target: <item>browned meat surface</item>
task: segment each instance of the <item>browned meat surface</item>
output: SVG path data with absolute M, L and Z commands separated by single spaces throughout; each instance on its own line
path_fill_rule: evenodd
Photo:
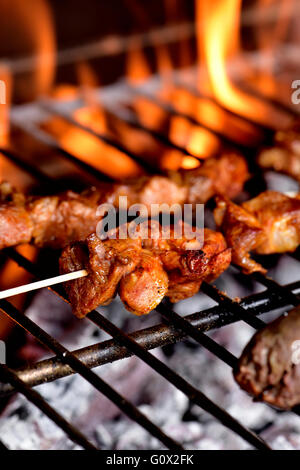
M 199 290 L 203 279 L 197 280 L 189 280 L 181 274 L 180 270 L 173 270 L 168 274 L 169 280 L 168 294 L 167 295 L 169 299 L 173 304 L 181 300 L 191 297 L 196 294 Z
M 262 330 L 255 334 L 243 352 L 234 375 L 236 380 L 241 387 L 258 399 L 269 403 L 280 408 L 289 409 L 300 403 L 300 309 L 297 307 L 287 314 L 282 316 L 268 325 Z
M 132 272 L 140 262 L 142 248 L 140 240 L 107 240 L 105 243 L 100 241 L 96 235 L 92 234 L 87 239 L 85 243 L 79 242 L 69 246 L 64 249 L 60 258 L 60 271 L 63 273 L 84 269 L 88 271 L 89 275 L 72 282 L 65 283 L 65 288 L 72 306 L 75 315 L 79 317 L 83 317 L 89 312 L 98 306 L 107 304 L 114 298 L 120 281 L 122 277 Z
M 265 191 L 255 198 L 246 202 L 239 206 L 228 200 L 219 196 L 216 198 L 217 204 L 214 214 L 217 225 L 224 234 L 229 247 L 232 247 L 232 258 L 233 262 L 241 266 L 246 274 L 256 271 L 265 272 L 264 268 L 253 260 L 250 256 L 251 251 L 261 254 L 265 254 L 289 252 L 295 251 L 300 242 L 300 199 L 298 196 L 294 197 L 290 197 L 284 194 L 273 191 Z
M 300 181 L 300 121 L 299 119 L 294 122 L 290 128 L 281 131 L 277 131 L 274 138 L 274 145 L 262 150 L 258 156 L 258 162 L 261 167 L 274 169 L 274 170 L 285 173 Z
M 118 200 L 119 196 L 127 196 L 128 200 L 128 205 L 139 203 L 146 205 L 147 209 L 152 204 L 159 204 L 164 203 L 171 204 L 176 203 L 180 204 L 187 203 L 204 203 L 216 194 L 223 194 L 230 198 L 234 197 L 242 191 L 245 182 L 249 176 L 247 164 L 244 158 L 238 153 L 231 152 L 222 154 L 218 157 L 206 159 L 198 168 L 191 170 L 182 170 L 170 172 L 168 177 L 162 176 L 145 176 L 136 180 L 130 181 L 124 184 L 114 184 L 111 189 L 110 196 L 106 199 L 114 204 L 118 205 Z
M 222 234 L 206 228 L 197 231 L 202 233 L 198 239 L 188 240 L 183 237 L 179 239 L 175 239 L 171 234 L 170 240 L 160 239 L 147 239 L 143 241 L 145 247 L 156 253 L 160 258 L 166 271 L 170 273 L 174 271 L 176 273 L 178 269 L 185 280 L 196 280 L 203 279 L 212 280 L 218 277 L 224 271 L 231 261 L 231 250 L 227 246 L 226 242 Z
M 126 308 L 130 311 L 138 315 L 146 314 L 153 310 L 162 300 L 168 291 L 168 276 L 164 269 L 158 256 L 153 255 L 151 251 L 143 249 L 141 252 L 141 259 L 136 269 L 132 272 L 121 279 L 119 290 L 119 294 Z
M 10 196 L 0 199 L 0 249 L 26 242 L 31 242 L 40 247 L 47 246 L 55 248 L 61 248 L 74 241 L 84 240 L 91 233 L 95 231 L 100 217 L 96 216 L 97 207 L 103 203 L 111 203 L 119 208 L 119 196 L 127 196 L 127 206 L 142 203 L 149 209 L 152 204 L 164 204 L 203 203 L 217 193 L 232 197 L 241 191 L 244 183 L 248 176 L 247 166 L 243 157 L 237 154 L 233 153 L 206 160 L 197 170 L 175 172 L 167 176 L 153 176 L 143 177 L 125 183 L 105 184 L 99 189 L 92 188 L 80 194 L 69 191 L 56 196 L 42 197 L 26 197 L 16 192 L 14 197 Z M 6 192 L 12 194 L 11 188 L 6 188 Z
M 132 312 L 139 315 L 146 314 L 153 310 L 161 301 L 165 295 L 173 302 L 189 297 L 198 291 L 203 280 L 211 281 L 220 275 L 228 266 L 231 260 L 231 250 L 227 248 L 222 234 L 204 228 L 204 243 L 201 249 L 189 250 L 191 242 L 195 248 L 196 242 L 183 238 L 166 240 L 158 238 L 154 240 L 141 238 L 135 239 L 107 239 L 102 241 L 95 234 L 88 237 L 86 243 L 79 242 L 65 248 L 60 259 L 60 273 L 66 273 L 85 268 L 90 273 L 87 277 L 64 283 L 75 315 L 81 317 L 85 315 L 91 310 L 106 303 L 113 298 L 117 290 L 126 307 Z
M 25 206 L 25 198 L 22 194 L 15 191 L 7 182 L 0 183 L 0 248 L 1 248 L 17 244 L 26 243 L 30 241 L 32 237 L 33 224 Z
M 242 190 L 245 182 L 249 176 L 247 165 L 245 159 L 239 154 L 232 152 L 222 154 L 219 158 L 209 158 L 198 168 L 194 170 L 189 170 L 181 171 L 180 174 L 182 179 L 183 185 L 188 187 L 188 195 L 186 203 L 204 203 L 216 194 L 220 194 L 232 198 L 238 195 Z
M 99 218 L 96 216 L 97 200 L 94 196 L 100 194 L 90 190 L 89 194 L 77 194 L 71 191 L 68 191 L 58 196 L 53 196 L 37 198 L 28 202 L 27 209 L 34 227 L 32 234 L 32 240 L 34 244 L 40 247 L 47 246 L 54 248 L 61 248 L 76 240 L 83 240 L 94 231 Z

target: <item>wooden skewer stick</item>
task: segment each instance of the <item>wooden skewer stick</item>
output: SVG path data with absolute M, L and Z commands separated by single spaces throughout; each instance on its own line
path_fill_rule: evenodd
M 46 279 L 34 282 L 5 290 L 0 292 L 0 299 L 2 299 L 13 296 L 19 294 L 42 288 L 76 279 L 87 276 L 88 272 L 84 269 L 80 270 L 61 275 Z

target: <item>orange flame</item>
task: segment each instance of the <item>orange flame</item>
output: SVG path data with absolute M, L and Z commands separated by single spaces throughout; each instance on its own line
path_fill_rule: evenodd
M 142 47 L 138 44 L 133 44 L 129 49 L 126 62 L 126 76 L 128 81 L 134 85 L 142 82 L 146 80 L 151 74 L 151 70 L 144 53 Z
M 171 141 L 184 148 L 193 155 L 197 157 L 204 158 L 209 157 L 218 151 L 220 142 L 216 136 L 207 130 L 193 124 L 184 117 L 176 116 L 171 119 L 169 136 Z
M 1 268 L 0 271 L 0 290 L 4 290 L 21 285 L 28 283 L 32 281 L 32 275 L 19 266 L 12 260 L 7 260 Z M 35 247 L 28 245 L 21 245 L 16 250 L 31 261 L 35 261 L 37 255 L 37 251 Z M 1 316 L 0 321 L 0 337 L 2 338 L 9 334 L 10 330 L 15 326 L 14 322 L 9 320 L 6 316 Z M 23 309 L 26 297 L 26 293 L 21 295 L 13 296 L 9 300 L 17 309 Z
M 159 44 L 155 46 L 155 50 L 157 66 L 158 72 L 163 83 L 162 87 L 172 87 L 172 80 L 174 67 L 172 61 L 167 45 Z
M 220 103 L 228 109 L 252 120 L 264 124 L 269 123 L 275 127 L 286 125 L 290 122 L 288 115 L 275 109 L 262 101 L 242 91 L 233 85 L 227 72 L 226 65 L 228 60 L 232 58 L 233 54 L 237 52 L 239 43 L 239 26 L 241 10 L 241 0 L 222 0 L 208 1 L 196 0 L 196 17 L 198 33 L 197 36 L 199 51 L 204 49 L 204 54 L 213 91 L 215 96 Z
M 80 128 L 57 119 L 47 125 L 47 130 L 51 132 L 58 139 L 62 147 L 80 159 L 91 165 L 113 178 L 119 179 L 131 177 L 139 174 L 143 171 L 140 166 L 132 160 L 129 156 L 110 145 L 88 131 L 90 129 L 95 132 L 102 135 L 109 135 L 108 127 L 105 112 L 102 108 L 99 100 L 95 95 L 95 91 L 99 84 L 99 80 L 92 68 L 87 62 L 82 62 L 77 65 L 77 71 L 81 92 L 86 105 L 72 113 L 75 121 L 87 128 L 87 130 Z M 63 98 L 65 93 L 67 99 L 69 95 L 67 88 L 60 90 L 60 98 Z
M 96 88 L 100 86 L 99 78 L 94 71 L 90 64 L 86 62 L 80 62 L 76 68 L 81 92 L 83 96 L 84 101 L 91 107 L 99 108 L 99 103 L 95 96 L 95 92 Z M 105 123 L 103 123 L 103 127 L 105 128 Z M 102 122 L 104 118 L 106 118 L 102 117 Z
M 133 177 L 142 173 L 142 169 L 137 163 L 124 153 L 100 140 L 95 136 L 84 130 L 70 126 L 68 130 L 61 135 L 60 140 L 61 145 L 68 151 L 76 156 L 80 159 L 88 163 L 113 178 L 119 179 Z M 75 114 L 75 118 L 83 124 L 93 129 L 97 132 L 101 131 L 101 114 L 96 116 L 88 110 L 83 111 L 81 110 Z
M 55 31 L 52 13 L 47 0 L 36 0 L 30 5 L 22 0 L 1 1 L 1 17 L 11 31 L 11 35 L 10 40 L 12 50 L 17 49 L 19 53 L 25 56 L 33 57 L 35 64 L 34 72 L 26 82 L 26 87 L 31 90 L 31 94 L 25 89 L 24 94 L 28 96 L 45 94 L 49 91 L 54 79 L 56 60 L 56 48 Z

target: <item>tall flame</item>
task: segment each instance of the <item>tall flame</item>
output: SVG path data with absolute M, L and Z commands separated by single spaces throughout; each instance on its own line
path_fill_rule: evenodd
M 242 0 L 220 0 L 208 1 L 196 0 L 196 11 L 198 50 L 203 51 L 214 95 L 221 104 L 230 110 L 250 119 L 263 124 L 268 123 L 274 126 L 289 124 L 288 116 L 284 113 L 275 110 L 261 100 L 242 91 L 235 86 L 230 79 L 226 67 L 229 59 L 238 51 L 239 45 L 239 29 Z
M 56 48 L 55 31 L 51 8 L 46 0 L 35 0 L 31 3 L 23 0 L 1 0 L 1 18 L 6 27 L 2 27 L 0 34 L 1 41 L 7 41 L 11 50 L 16 52 L 20 55 L 31 57 L 34 59 L 35 65 L 33 73 L 27 76 L 25 82 L 19 82 L 23 95 L 32 98 L 33 94 L 38 95 L 45 94 L 49 91 L 54 79 L 56 60 Z

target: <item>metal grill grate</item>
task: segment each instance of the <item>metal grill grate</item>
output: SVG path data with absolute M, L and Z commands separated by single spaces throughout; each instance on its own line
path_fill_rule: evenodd
M 11 304 L 5 299 L 0 302 L 0 310 L 55 354 L 56 356 L 41 362 L 25 371 L 19 370 L 14 371 L 3 365 L 0 366 L 0 375 L 1 379 L 0 394 L 4 395 L 16 391 L 22 394 L 42 411 L 64 431 L 70 439 L 86 449 L 95 449 L 94 445 L 50 406 L 32 387 L 50 381 L 75 373 L 79 374 L 101 393 L 107 397 L 130 418 L 140 425 L 169 449 L 182 449 L 182 445 L 167 435 L 134 406 L 91 370 L 91 368 L 135 354 L 165 379 L 189 398 L 190 402 L 196 404 L 257 449 L 271 449 L 260 436 L 244 426 L 223 409 L 149 352 L 151 349 L 190 337 L 232 368 L 237 364 L 237 358 L 222 346 L 204 333 L 211 329 L 241 320 L 258 330 L 266 324 L 258 316 L 279 307 L 286 307 L 299 304 L 300 281 L 283 286 L 257 272 L 248 277 L 264 286 L 266 290 L 245 298 L 238 302 L 223 294 L 215 287 L 206 283 L 202 284 L 201 291 L 216 302 L 217 306 L 183 318 L 175 312 L 166 300 L 155 309 L 161 314 L 164 323 L 127 335 L 96 310 L 88 314 L 87 318 L 112 337 L 112 339 L 96 345 L 73 352 L 69 351 L 31 320 L 24 316 Z M 61 156 L 70 160 L 84 170 L 102 181 L 108 177 L 62 148 L 52 137 L 34 127 L 30 121 L 22 124 L 17 119 L 14 124 L 22 127 L 22 131 L 30 135 L 36 140 L 54 148 Z M 125 148 L 109 137 L 97 133 L 88 127 L 79 125 L 72 115 L 42 102 L 41 107 L 77 126 L 136 160 L 148 170 L 153 170 Z M 23 159 L 20 155 L 2 148 L 2 153 L 39 181 L 52 181 L 51 177 Z M 37 278 L 42 279 L 48 275 L 14 249 L 7 249 L 5 254 Z M 166 145 L 176 147 L 165 137 L 139 124 L 131 119 L 127 119 L 130 124 L 150 133 Z M 50 289 L 55 293 L 67 301 L 63 290 L 61 286 Z M 168 112 L 174 112 L 156 99 L 156 103 Z M 124 114 L 118 117 L 127 120 Z

